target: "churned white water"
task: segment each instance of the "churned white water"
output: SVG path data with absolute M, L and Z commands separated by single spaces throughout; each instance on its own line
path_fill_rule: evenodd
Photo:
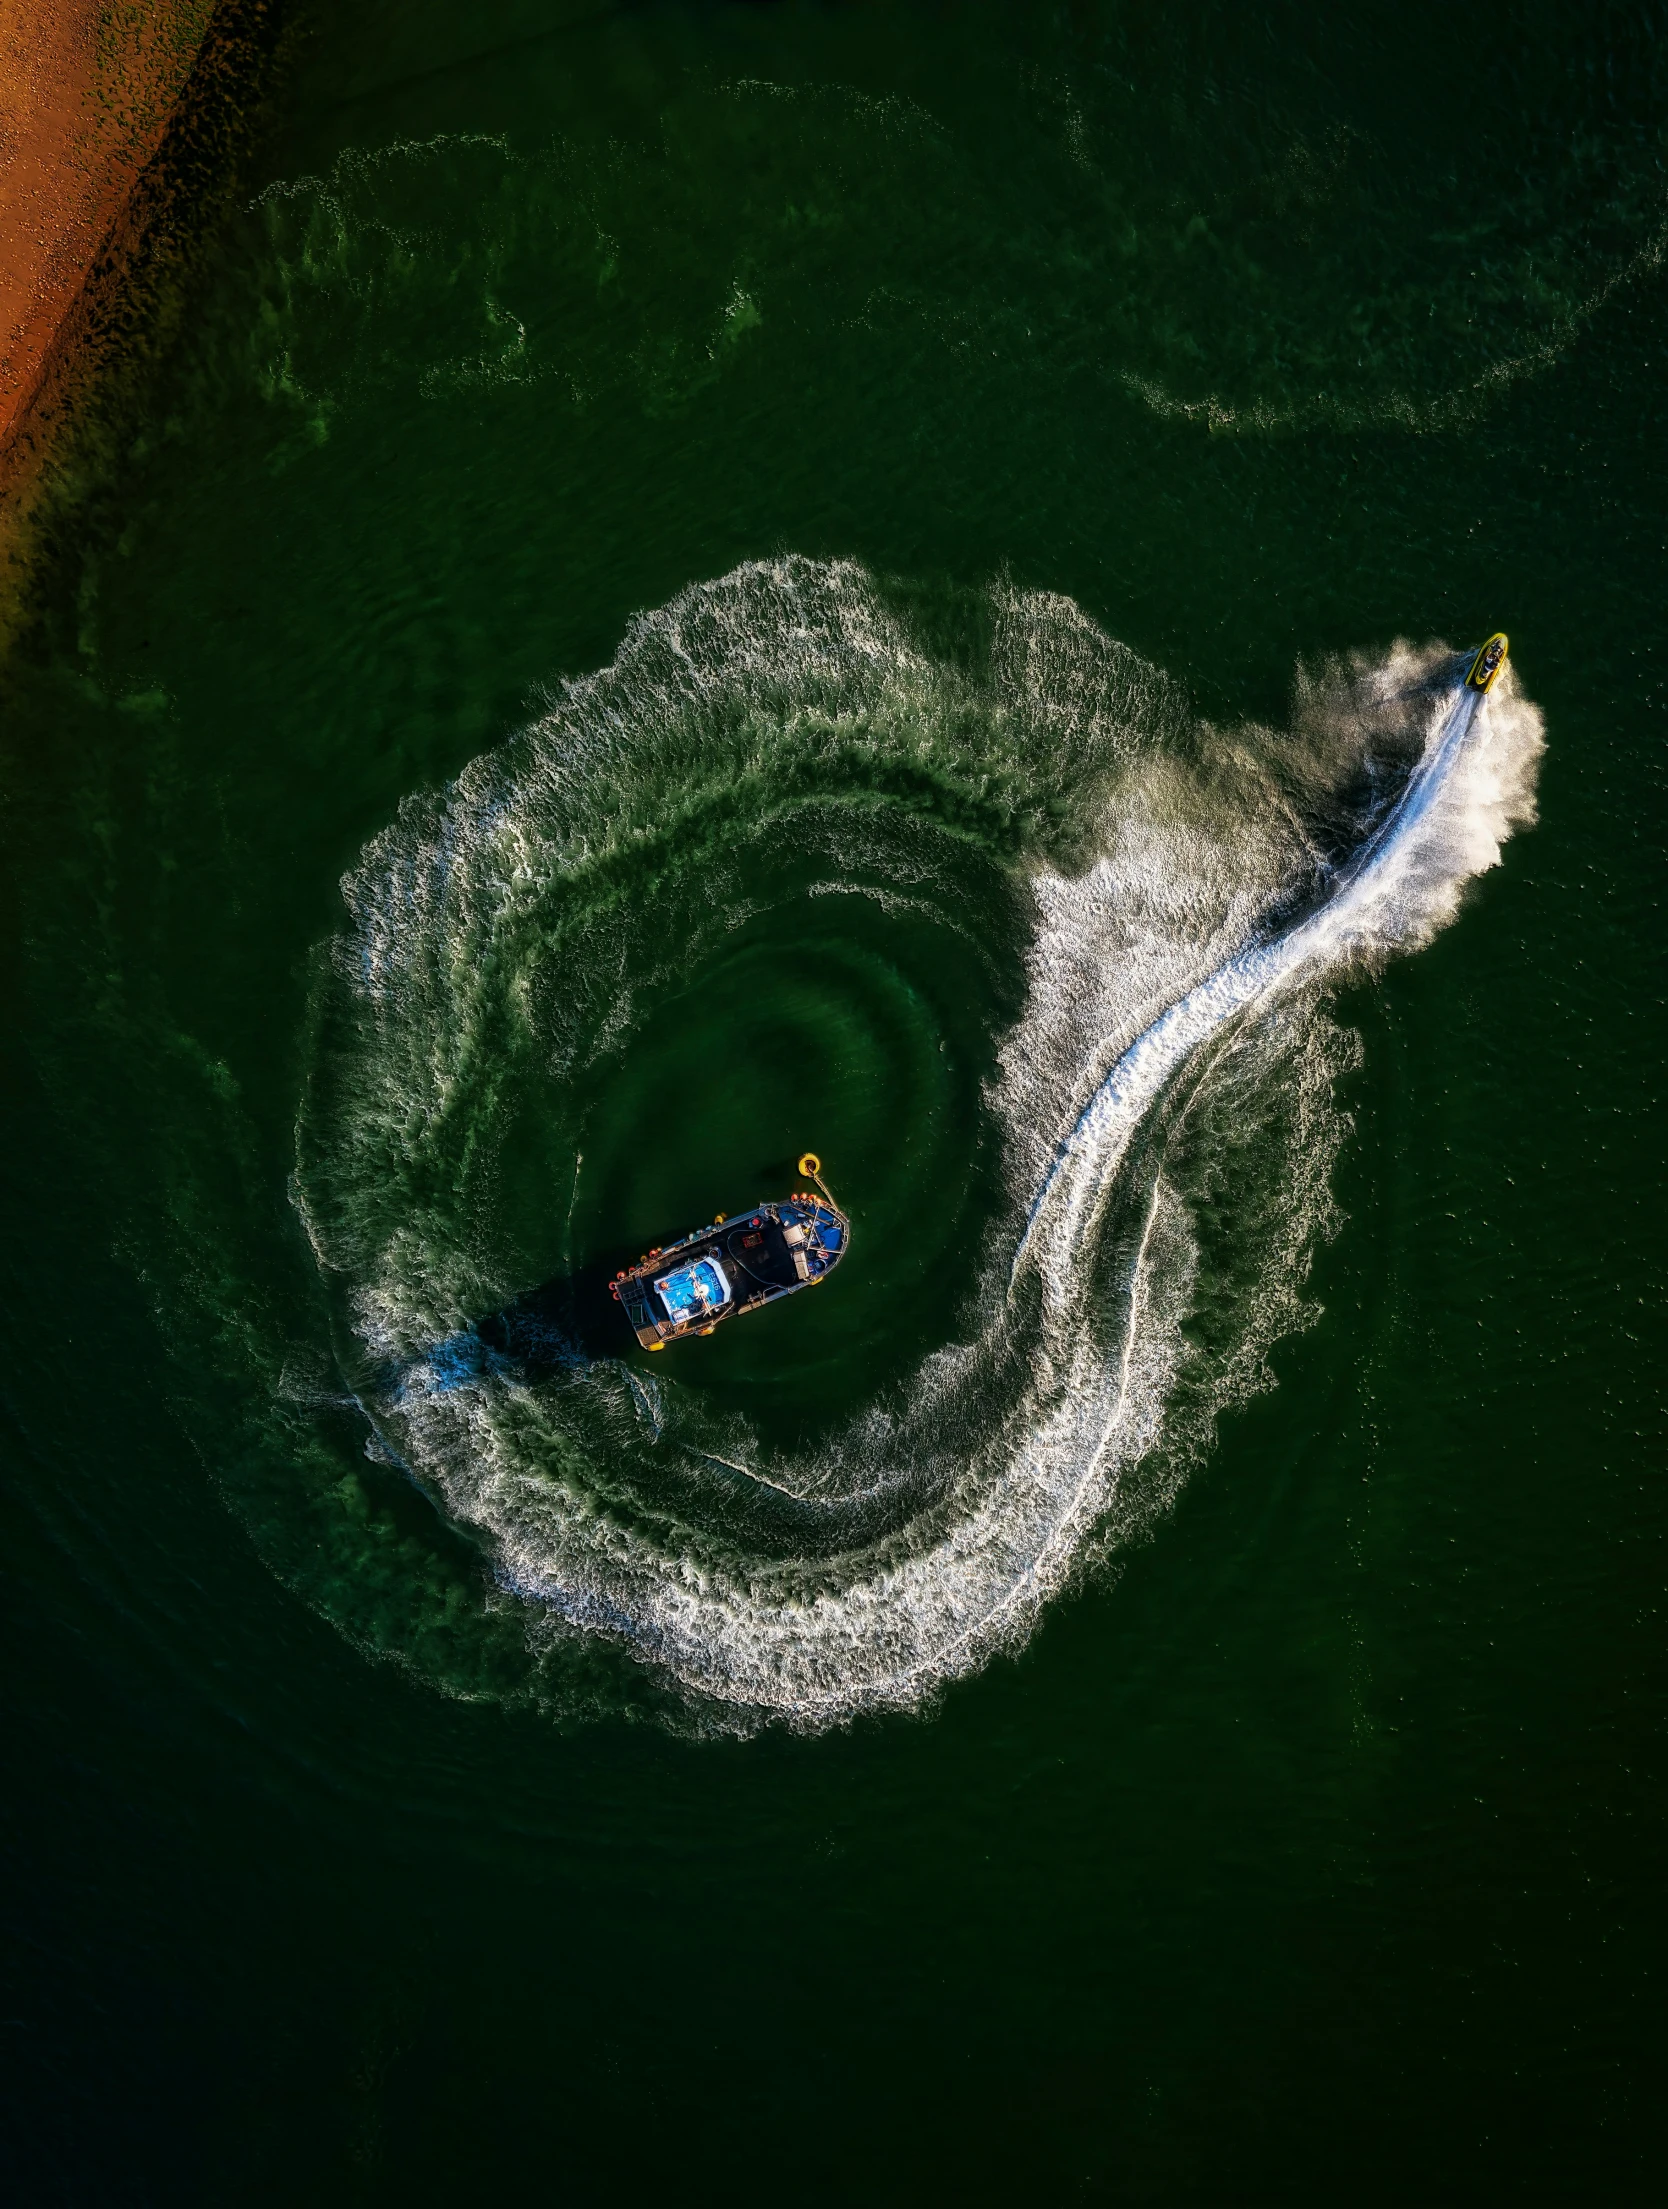
M 748 565 L 637 622 L 612 666 L 555 694 L 538 722 L 435 797 L 411 801 L 346 880 L 350 920 L 322 979 L 317 1070 L 298 1127 L 298 1198 L 320 1263 L 339 1286 L 356 1380 L 383 1447 L 486 1544 L 534 1639 L 597 1635 L 634 1653 L 718 1724 L 825 1726 L 867 1709 L 912 1705 L 1028 1634 L 1043 1607 L 1121 1530 L 1160 1505 L 1217 1407 L 1260 1380 L 1267 1341 L 1302 1318 L 1301 1290 L 1343 1124 L 1333 1093 L 1351 1046 L 1325 1010 L 1329 985 L 1429 939 L 1531 811 L 1542 726 L 1508 669 L 1487 700 L 1462 688 L 1464 660 L 1436 646 L 1304 674 L 1286 731 L 1202 724 L 1176 686 L 1059 597 L 992 591 L 985 653 L 971 668 L 936 658 L 884 592 L 856 566 L 789 560 Z M 688 882 L 739 884 L 760 828 L 806 842 L 808 895 L 853 887 L 954 913 L 959 853 L 982 833 L 1026 879 L 1028 996 L 986 1100 L 1002 1139 L 1010 1206 L 979 1253 L 957 1338 L 815 1450 L 783 1454 L 622 1360 L 581 1361 L 541 1384 L 473 1346 L 467 1322 L 513 1288 L 478 1225 L 504 1087 L 520 1051 L 560 1074 L 629 1047 L 639 1010 L 664 984 L 668 916 L 690 958 L 708 942 Z

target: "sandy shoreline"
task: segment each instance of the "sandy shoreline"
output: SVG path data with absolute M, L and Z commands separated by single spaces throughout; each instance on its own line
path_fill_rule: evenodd
M 4 469 L 52 361 L 54 345 L 146 166 L 156 153 L 213 15 L 215 0 L 0 0 L 0 470 Z

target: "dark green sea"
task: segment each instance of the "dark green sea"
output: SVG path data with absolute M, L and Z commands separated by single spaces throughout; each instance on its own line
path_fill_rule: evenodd
M 293 10 L 151 338 L 56 493 L 0 688 L 3 884 L 5 2160 L 17 2203 L 1630 2201 L 1664 2185 L 1664 841 L 1668 820 L 1668 11 L 1654 5 L 1299 6 L 352 0 Z M 596 1290 L 643 1249 L 794 1187 L 808 1147 L 853 1219 L 850 1253 L 823 1287 L 651 1356 Z M 1462 689 L 1471 651 L 1503 627 L 1512 656 L 1487 697 Z

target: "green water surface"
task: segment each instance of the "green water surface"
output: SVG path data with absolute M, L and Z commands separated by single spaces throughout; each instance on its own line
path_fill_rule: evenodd
M 298 11 L 254 159 L 114 462 L 66 486 L 3 683 L 5 1324 L 7 2154 L 27 2202 L 625 2200 L 1628 2200 L 1660 2189 L 1664 1618 L 1662 1121 L 1668 73 L 1658 6 L 1185 6 L 360 0 Z M 951 701 L 956 773 L 831 749 L 803 790 L 760 738 L 761 772 L 645 781 L 625 863 L 528 954 L 526 1047 L 499 999 L 447 1125 L 348 1150 L 361 1052 L 329 963 L 366 845 L 618 651 L 635 617 L 755 559 L 860 562 L 926 657 L 977 693 L 996 590 L 1063 594 L 1185 699 L 1195 729 L 1285 723 L 1298 662 L 1509 629 L 1519 678 L 1547 721 L 1538 818 L 1430 947 L 1342 990 L 1332 1107 L 1352 1122 L 1309 1236 L 1308 1315 L 1143 1522 L 1007 1653 L 917 1708 L 810 1735 L 715 1723 L 602 1632 L 543 1647 L 489 1547 L 370 1436 L 350 1274 L 319 1265 L 304 1213 L 345 1238 L 411 1226 L 411 1278 L 453 1320 L 786 1188 L 810 1144 L 855 1212 L 853 1256 L 824 1289 L 718 1335 L 681 1379 L 701 1417 L 814 1451 L 966 1329 L 978 1254 L 1008 1215 L 992 1081 L 1026 992 L 1025 865 L 1075 862 L 1076 780 Z M 1198 1340 L 1274 1213 L 1227 1188 L 1203 1235 Z M 670 1506 L 602 1469 L 596 1499 L 627 1530 Z M 736 926 L 703 935 L 701 891 L 721 867 Z

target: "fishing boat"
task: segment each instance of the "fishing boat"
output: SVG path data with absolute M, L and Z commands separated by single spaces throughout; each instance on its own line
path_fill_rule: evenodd
M 850 1219 L 835 1202 L 822 1179 L 820 1159 L 809 1151 L 798 1161 L 798 1171 L 816 1185 L 779 1201 L 763 1202 L 742 1215 L 722 1216 L 672 1245 L 650 1250 L 632 1267 L 617 1274 L 610 1288 L 642 1346 L 654 1352 L 690 1335 L 709 1335 L 722 1322 L 824 1281 L 849 1245 Z
M 1508 639 L 1505 633 L 1495 633 L 1484 644 L 1476 654 L 1466 678 L 1466 686 L 1487 693 L 1505 663 L 1508 652 Z

